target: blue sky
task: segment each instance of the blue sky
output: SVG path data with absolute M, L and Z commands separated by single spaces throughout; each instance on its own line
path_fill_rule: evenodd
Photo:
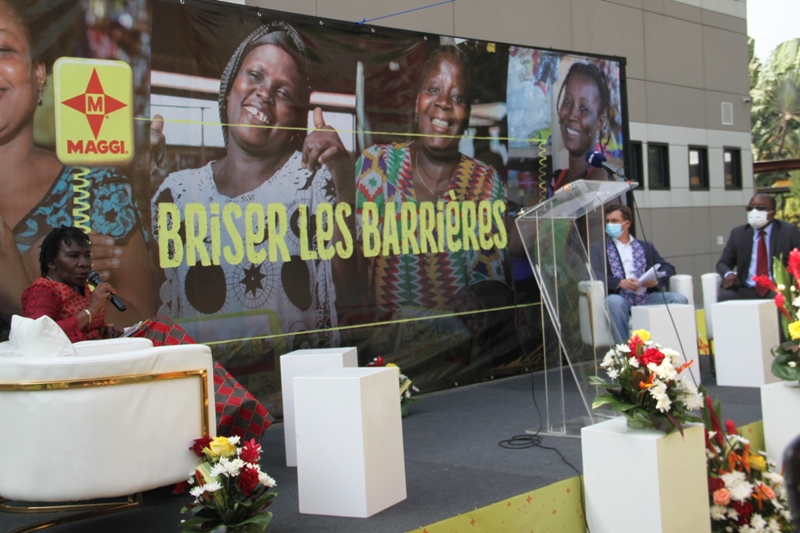
M 776 46 L 793 38 L 800 38 L 800 0 L 747 0 L 747 7 L 748 35 L 755 39 L 755 50 L 756 56 L 763 61 L 767 59 Z

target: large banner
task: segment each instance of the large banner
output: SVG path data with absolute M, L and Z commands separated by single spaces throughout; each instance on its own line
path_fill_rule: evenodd
M 0 299 L 5 320 L 19 307 L 13 300 L 39 274 L 38 247 L 45 234 L 62 223 L 91 231 L 95 264 L 129 306 L 125 313 L 109 312 L 109 320 L 124 325 L 158 314 L 171 317 L 198 341 L 211 344 L 215 357 L 273 410 L 280 410 L 279 356 L 295 349 L 356 345 L 362 365 L 380 355 L 399 366 L 422 390 L 429 391 L 535 368 L 543 332 L 538 292 L 513 219 L 520 208 L 541 202 L 555 190 L 576 179 L 612 179 L 607 172 L 587 165 L 585 153 L 600 150 L 615 166 L 625 166 L 624 64 L 620 60 L 346 23 L 215 2 L 155 0 L 44 0 L 40 3 L 0 0 L 0 36 L 19 48 L 13 59 L 0 57 L 18 77 L 0 100 L 0 140 L 4 158 L 0 215 L 4 220 L 0 245 L 15 251 L 8 264 L 24 265 L 24 275 L 3 275 Z

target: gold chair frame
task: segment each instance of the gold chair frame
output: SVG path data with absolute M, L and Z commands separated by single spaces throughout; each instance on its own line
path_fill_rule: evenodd
M 199 378 L 201 383 L 201 421 L 204 435 L 210 435 L 210 422 L 208 412 L 209 399 L 208 372 L 205 368 L 188 371 L 168 372 L 164 373 L 116 376 L 97 379 L 83 379 L 5 384 L 0 384 L 0 392 L 20 392 L 76 389 L 134 384 L 190 378 Z M 11 501 L 0 497 L 0 511 L 19 514 L 52 513 L 84 511 L 73 515 L 40 522 L 13 530 L 8 533 L 29 533 L 62 524 L 134 509 L 143 506 L 142 492 L 126 497 L 126 501 L 100 503 L 36 505 L 30 505 L 20 502 L 6 503 Z

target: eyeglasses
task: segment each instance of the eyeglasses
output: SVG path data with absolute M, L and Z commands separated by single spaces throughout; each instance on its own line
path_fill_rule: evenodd
M 753 206 L 754 205 L 749 205 L 746 207 L 746 211 L 750 212 L 754 209 L 758 211 L 764 211 L 771 212 L 771 211 L 768 206 L 761 204 L 760 204 Z

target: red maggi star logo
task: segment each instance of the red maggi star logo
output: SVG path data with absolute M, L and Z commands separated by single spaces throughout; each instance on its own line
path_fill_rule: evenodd
M 84 94 L 62 101 L 63 104 L 85 115 L 92 130 L 95 139 L 97 139 L 104 120 L 107 115 L 127 106 L 128 105 L 105 94 L 96 69 L 93 69 L 88 85 Z

